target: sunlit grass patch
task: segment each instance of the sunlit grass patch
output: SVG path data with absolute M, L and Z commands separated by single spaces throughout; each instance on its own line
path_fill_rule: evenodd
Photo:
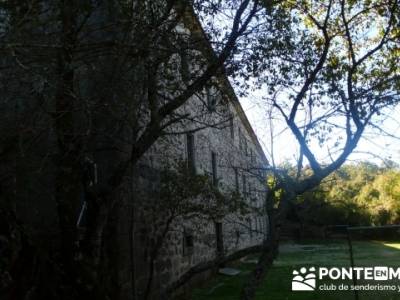
M 394 248 L 400 250 L 400 243 L 399 243 L 383 242 L 384 245 L 388 247 Z
M 323 291 L 295 292 L 291 291 L 292 270 L 304 267 L 350 267 L 350 260 L 349 247 L 346 240 L 307 240 L 299 242 L 285 242 L 281 244 L 279 254 L 268 274 L 258 289 L 256 295 L 256 300 L 332 300 L 336 299 L 345 300 L 355 299 L 354 291 Z M 385 266 L 400 267 L 400 243 L 381 241 L 352 241 L 355 266 Z M 240 291 L 249 273 L 255 265 L 242 263 L 235 266 L 243 271 L 237 276 L 229 276 L 217 275 L 203 288 L 194 290 L 192 300 L 240 300 Z M 371 300 L 382 299 L 400 300 L 400 293 L 396 292 L 374 291 L 363 291 L 359 293 L 359 300 Z M 328 280 L 318 281 L 318 285 L 325 284 L 329 285 L 333 282 Z M 342 283 L 353 284 L 348 279 Z M 253 256 L 252 261 L 257 257 Z

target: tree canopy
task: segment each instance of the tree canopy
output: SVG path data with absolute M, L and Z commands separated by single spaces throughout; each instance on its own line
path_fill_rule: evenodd
M 267 15 L 259 23 L 259 27 L 250 35 L 246 36 L 249 50 L 242 53 L 247 63 L 242 72 L 265 91 L 262 104 L 266 111 L 272 110 L 267 117 L 280 115 L 297 141 L 300 149 L 298 160 L 298 180 L 300 175 L 300 170 L 307 166 L 313 171 L 297 188 L 300 193 L 318 184 L 320 180 L 342 165 L 356 147 L 366 129 L 372 127 L 379 128 L 381 116 L 399 103 L 400 78 L 399 59 L 400 34 L 399 29 L 399 6 L 397 1 L 366 1 L 328 0 L 326 1 L 283 1 L 269 7 Z M 315 148 L 323 148 L 326 154 L 325 158 L 317 157 Z M 270 16 L 280 16 L 277 19 Z
M 299 197 L 299 215 L 303 222 L 313 225 L 360 225 L 364 226 L 373 225 L 383 225 L 398 224 L 400 221 L 400 169 L 393 167 L 380 167 L 374 164 L 365 162 L 354 164 L 346 164 L 326 178 L 321 185 Z

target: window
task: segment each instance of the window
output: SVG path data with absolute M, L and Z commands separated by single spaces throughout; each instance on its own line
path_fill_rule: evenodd
M 216 186 L 218 185 L 218 181 L 217 166 L 217 154 L 214 152 L 211 153 L 212 167 L 212 175 L 213 185 Z
M 235 184 L 236 192 L 239 192 L 239 178 L 238 169 L 236 168 L 234 168 L 235 176 Z
M 190 79 L 190 69 L 187 55 L 183 50 L 181 54 L 180 52 L 180 72 L 183 82 L 187 83 Z
M 244 151 L 247 156 L 248 154 L 247 140 L 244 136 Z
M 255 200 L 252 198 L 252 186 L 250 182 L 248 182 L 248 190 L 247 190 L 249 198 L 251 198 L 251 200 Z
M 230 134 L 231 139 L 234 139 L 234 128 L 233 115 L 231 115 L 230 118 L 229 122 Z
M 236 229 L 235 232 L 236 238 L 239 239 L 241 234 L 240 235 L 240 231 Z
M 239 148 L 241 151 L 243 147 L 242 144 L 242 139 L 241 130 L 239 126 L 238 127 L 238 134 L 239 144 Z
M 222 256 L 224 251 L 223 240 L 223 234 L 222 223 L 220 222 L 215 222 L 216 243 L 216 248 L 218 257 L 219 256 Z
M 252 238 L 253 232 L 252 226 L 252 222 L 250 218 L 248 220 L 249 232 L 250 238 Z
M 216 91 L 215 91 L 213 87 L 208 87 L 206 91 L 207 91 L 207 96 L 206 94 L 207 100 L 207 107 L 210 112 L 214 112 L 216 108 L 217 103 L 217 99 L 218 95 Z
M 192 234 L 185 231 L 184 233 L 183 240 L 183 255 L 189 255 L 193 254 L 194 244 L 194 238 Z
M 188 134 L 187 135 L 187 161 L 189 170 L 194 174 L 196 173 L 195 151 L 195 144 L 194 135 L 190 133 Z
M 235 243 L 236 247 L 239 245 L 240 237 L 241 234 L 239 230 L 237 229 L 236 228 L 235 233 L 236 240 Z
M 242 188 L 243 188 L 242 192 L 244 197 L 246 196 L 246 177 L 243 173 L 242 178 Z

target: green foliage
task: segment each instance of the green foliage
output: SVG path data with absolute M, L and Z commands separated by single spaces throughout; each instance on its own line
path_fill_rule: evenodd
M 344 166 L 326 178 L 319 187 L 299 197 L 299 204 L 302 208 L 299 213 L 304 221 L 310 223 L 327 225 L 338 224 L 361 225 L 383 225 L 392 224 L 400 222 L 400 171 L 394 167 L 384 168 L 378 166 L 367 162 L 357 164 Z
M 253 34 L 243 42 L 245 50 L 238 56 L 245 66 L 234 76 L 243 74 L 244 82 L 255 82 L 257 86 L 265 88 L 263 99 L 268 107 L 273 106 L 284 121 L 288 121 L 292 131 L 301 142 L 303 148 L 309 148 L 329 146 L 334 160 L 344 153 L 343 157 L 357 144 L 359 137 L 353 134 L 358 130 L 361 135 L 364 128 L 374 124 L 378 126 L 383 114 L 399 103 L 399 25 L 399 10 L 398 1 L 349 0 L 339 1 L 326 0 L 317 2 L 306 0 L 296 1 L 276 1 L 272 7 L 269 0 L 261 2 L 267 9 Z M 310 158 L 306 150 L 304 154 Z M 348 138 L 352 138 L 351 144 Z
M 248 206 L 239 193 L 222 186 L 215 186 L 208 175 L 200 174 L 194 174 L 187 166 L 186 161 L 178 161 L 172 165 L 169 163 L 162 167 L 159 177 L 160 183 L 160 189 L 155 191 L 154 199 L 157 203 L 156 207 L 169 215 L 173 218 L 181 217 L 185 219 L 193 219 L 194 216 L 202 219 L 217 220 L 225 216 L 230 213 L 237 213 L 240 215 L 244 215 L 249 212 Z M 155 207 L 152 202 L 147 203 L 154 208 Z
M 269 200 L 272 200 L 275 206 L 278 204 L 282 197 L 283 193 L 283 189 L 279 187 L 278 179 L 275 176 L 271 175 L 267 177 L 267 184 L 269 192 Z

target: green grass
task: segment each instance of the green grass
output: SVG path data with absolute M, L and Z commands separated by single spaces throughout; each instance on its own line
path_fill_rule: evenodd
M 208 299 L 213 300 L 234 300 L 238 299 L 241 288 L 247 277 L 250 273 L 255 264 L 241 263 L 239 264 L 235 264 L 234 268 L 241 270 L 241 273 L 235 276 L 227 276 L 218 274 L 211 279 L 204 288 L 194 290 L 192 297 L 193 300 L 204 300 Z
M 323 241 L 312 240 L 299 243 L 289 242 L 281 244 L 279 257 L 274 261 L 273 266 L 257 291 L 256 300 L 326 300 L 334 299 L 347 300 L 354 299 L 354 291 L 325 291 L 295 292 L 291 291 L 292 270 L 304 267 L 318 266 L 331 267 L 350 267 L 350 262 L 347 242 L 342 240 L 335 240 Z M 400 267 L 400 243 L 373 241 L 353 241 L 355 266 L 385 266 Z M 192 300 L 238 300 L 241 288 L 254 264 L 241 263 L 235 266 L 242 271 L 238 276 L 229 276 L 217 275 L 203 288 L 194 290 Z M 359 291 L 359 300 L 371 300 L 380 299 L 391 300 L 400 299 L 400 293 L 385 291 Z M 325 284 L 329 285 L 334 282 L 337 287 L 338 281 L 328 281 L 317 281 L 317 285 Z M 364 283 L 377 284 L 388 284 L 388 282 L 369 281 Z M 349 281 L 341 281 L 338 283 L 353 284 Z M 400 282 L 391 282 L 395 284 L 400 284 Z

